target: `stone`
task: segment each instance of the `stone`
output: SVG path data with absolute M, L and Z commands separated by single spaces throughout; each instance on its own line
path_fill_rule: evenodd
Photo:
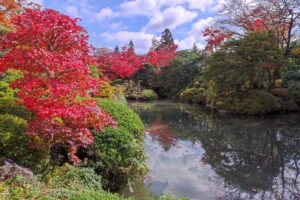
M 18 176 L 21 176 L 29 179 L 30 181 L 33 177 L 33 172 L 29 169 L 17 164 L 17 163 L 9 159 L 5 159 L 3 163 L 5 164 L 1 167 L 1 174 L 0 181 L 1 181 L 14 178 Z

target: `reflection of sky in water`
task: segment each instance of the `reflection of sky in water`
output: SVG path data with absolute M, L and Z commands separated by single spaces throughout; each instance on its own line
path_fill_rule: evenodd
M 156 196 L 162 194 L 170 194 L 180 197 L 187 197 L 193 200 L 208 200 L 212 199 L 231 200 L 282 200 L 287 199 L 300 200 L 300 125 L 296 122 L 300 121 L 300 115 L 288 115 L 256 117 L 226 116 L 212 116 L 198 110 L 198 113 L 194 113 L 196 107 L 183 104 L 179 104 L 163 101 L 144 108 L 146 104 L 142 103 L 132 104 L 143 120 L 147 131 L 145 135 L 145 149 L 148 156 L 147 162 L 150 171 L 143 183 L 137 182 L 134 188 L 134 195 L 137 200 L 149 200 L 149 191 Z
M 220 194 L 220 187 L 222 183 L 219 178 L 210 167 L 201 161 L 204 151 L 199 144 L 193 144 L 187 141 L 178 140 L 178 143 L 167 151 L 164 150 L 158 141 L 154 139 L 148 134 L 145 135 L 145 146 L 148 157 L 147 163 L 150 169 L 149 176 L 145 181 L 146 186 L 154 195 L 167 194 L 172 194 L 176 196 L 187 196 L 191 199 L 198 199 L 200 195 L 202 200 L 213 199 L 216 195 Z

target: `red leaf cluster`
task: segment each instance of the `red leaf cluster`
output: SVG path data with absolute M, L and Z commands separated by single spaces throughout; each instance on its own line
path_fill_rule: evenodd
M 234 35 L 231 33 L 226 33 L 218 29 L 212 29 L 208 27 L 207 26 L 203 32 L 203 36 L 207 38 L 207 43 L 206 50 L 209 51 L 213 51 L 224 43 L 225 40 L 232 37 Z
M 35 113 L 35 118 L 29 124 L 27 134 L 31 136 L 38 136 L 44 138 L 51 145 L 58 143 L 68 145 L 70 157 L 74 163 L 80 160 L 75 156 L 76 150 L 80 147 L 89 145 L 93 143 L 93 136 L 91 130 L 101 130 L 106 126 L 115 124 L 109 115 L 99 108 L 96 102 L 90 98 L 92 92 L 99 90 L 100 80 L 91 76 L 89 65 L 95 63 L 90 54 L 90 48 L 86 31 L 81 27 L 77 25 L 77 19 L 72 19 L 53 10 L 46 9 L 42 11 L 37 9 L 32 10 L 28 9 L 21 15 L 12 20 L 15 30 L 2 38 L 2 50 L 7 52 L 0 61 L 0 73 L 10 69 L 15 69 L 23 71 L 23 78 L 14 82 L 12 86 L 19 89 L 18 95 L 20 103 Z
M 127 47 L 123 47 L 121 52 L 111 52 L 106 49 L 101 49 L 97 52 L 95 56 L 98 64 L 98 68 L 105 74 L 112 79 L 114 79 L 118 77 L 123 79 L 132 77 L 135 73 L 144 67 L 144 64 L 148 63 L 157 68 L 165 67 L 170 65 L 170 62 L 176 58 L 177 45 L 172 45 L 168 46 L 162 47 L 155 51 L 151 51 L 146 54 L 142 55 L 138 55 L 131 49 Z
M 265 20 L 261 19 L 257 19 L 253 21 L 252 24 L 252 30 L 256 31 L 263 32 L 267 30 L 267 28 L 265 24 Z

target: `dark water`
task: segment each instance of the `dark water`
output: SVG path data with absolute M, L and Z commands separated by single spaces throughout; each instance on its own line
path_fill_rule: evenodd
M 140 115 L 146 127 L 145 142 L 145 150 L 148 156 L 147 163 L 150 169 L 148 176 L 143 180 L 134 184 L 132 195 L 138 200 L 148 199 L 152 195 L 171 194 L 178 197 L 186 197 L 197 200 L 224 199 L 239 199 L 243 200 L 252 199 L 272 200 L 277 199 L 300 199 L 300 180 L 299 176 L 300 158 L 300 115 L 296 114 L 256 117 L 210 115 L 204 112 L 199 107 L 162 101 L 150 104 L 130 102 L 130 106 Z M 121 193 L 128 194 L 128 189 L 124 189 Z

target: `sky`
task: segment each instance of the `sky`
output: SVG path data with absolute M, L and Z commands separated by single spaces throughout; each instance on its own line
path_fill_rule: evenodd
M 170 28 L 174 38 L 180 49 L 190 49 L 195 42 L 201 48 L 206 44 L 202 36 L 203 28 L 211 24 L 216 13 L 222 6 L 223 0 L 32 0 L 38 3 L 44 8 L 49 8 L 57 10 L 74 18 L 81 18 L 79 24 L 87 29 L 90 37 L 90 43 L 96 47 L 107 47 L 113 49 L 118 45 L 119 47 L 126 45 L 132 40 L 138 52 L 147 52 L 151 46 L 151 41 L 154 36 L 160 36 L 162 32 L 165 28 Z

